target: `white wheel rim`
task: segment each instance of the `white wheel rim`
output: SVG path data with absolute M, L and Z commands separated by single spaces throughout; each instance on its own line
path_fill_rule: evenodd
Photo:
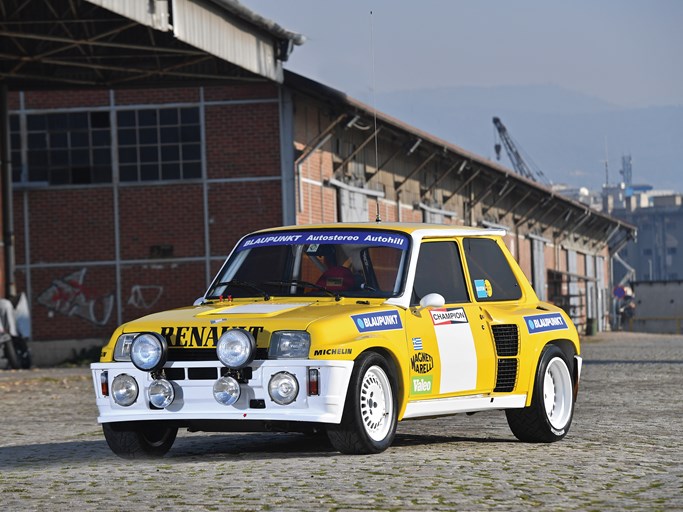
M 373 440 L 378 442 L 384 440 L 388 434 L 393 420 L 393 403 L 391 386 L 388 377 L 382 368 L 378 366 L 372 366 L 367 370 L 362 379 L 360 393 L 360 412 L 363 425 L 368 436 Z
M 571 417 L 572 411 L 573 393 L 571 376 L 565 362 L 560 357 L 555 357 L 549 363 L 546 369 L 543 385 L 543 392 L 545 411 L 548 420 L 552 427 L 558 430 L 565 428 Z

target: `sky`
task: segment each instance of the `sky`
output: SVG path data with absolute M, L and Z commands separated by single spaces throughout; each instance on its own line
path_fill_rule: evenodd
M 683 106 L 683 0 L 574 0 L 568 3 L 543 0 L 423 0 L 411 2 L 392 0 L 346 0 L 334 2 L 323 0 L 241 0 L 245 6 L 291 30 L 306 35 L 307 43 L 294 49 L 286 68 L 371 103 L 375 93 L 456 86 L 555 85 L 600 99 L 620 107 Z
M 546 0 L 338 0 L 241 0 L 246 7 L 307 38 L 305 44 L 295 47 L 285 68 L 341 91 L 404 122 L 493 160 L 492 116 L 501 116 L 523 153 L 529 155 L 553 183 L 599 190 L 605 182 L 604 161 L 611 167 L 610 185 L 619 180 L 622 156 L 632 155 L 636 182 L 650 184 L 657 189 L 681 191 L 682 158 L 679 150 L 683 136 L 683 0 L 573 0 L 569 2 Z

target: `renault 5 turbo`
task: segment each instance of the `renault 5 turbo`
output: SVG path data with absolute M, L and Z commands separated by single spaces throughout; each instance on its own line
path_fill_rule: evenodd
M 418 224 L 361 223 L 282 227 L 249 234 L 240 239 L 202 297 L 191 306 L 149 315 L 120 326 L 102 350 L 100 362 L 91 365 L 99 417 L 107 443 L 115 454 L 127 458 L 163 456 L 172 447 L 179 428 L 192 431 L 225 432 L 278 431 L 326 434 L 335 450 L 350 454 L 379 453 L 391 446 L 399 421 L 491 410 L 504 410 L 512 433 L 521 441 L 548 443 L 564 438 L 571 425 L 581 370 L 580 344 L 576 329 L 564 311 L 538 297 L 504 243 L 502 230 Z

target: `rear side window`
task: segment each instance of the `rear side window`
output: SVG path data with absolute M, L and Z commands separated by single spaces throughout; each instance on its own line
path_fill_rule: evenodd
M 412 299 L 413 304 L 418 304 L 423 297 L 430 293 L 439 293 L 444 297 L 447 304 L 469 302 L 461 261 L 457 246 L 454 242 L 447 242 L 423 242 L 421 246 L 417 266 Z
M 504 254 L 495 241 L 491 239 L 467 238 L 463 242 L 471 282 L 474 289 L 476 300 L 480 302 L 514 300 L 521 299 L 522 293 L 519 284 Z

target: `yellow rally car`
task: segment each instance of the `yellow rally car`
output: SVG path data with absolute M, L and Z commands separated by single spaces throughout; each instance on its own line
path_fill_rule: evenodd
M 504 231 L 420 224 L 360 223 L 285 227 L 251 233 L 240 240 L 205 293 L 193 306 L 147 316 L 119 327 L 92 368 L 100 423 L 111 450 L 121 457 L 161 456 L 171 448 L 179 427 L 197 431 L 282 431 L 325 432 L 336 449 L 345 453 L 378 453 L 391 446 L 399 420 L 490 410 L 505 410 L 512 433 L 522 441 L 551 442 L 564 438 L 571 424 L 581 368 L 579 339 L 574 325 L 562 310 L 539 299 L 502 241 Z

